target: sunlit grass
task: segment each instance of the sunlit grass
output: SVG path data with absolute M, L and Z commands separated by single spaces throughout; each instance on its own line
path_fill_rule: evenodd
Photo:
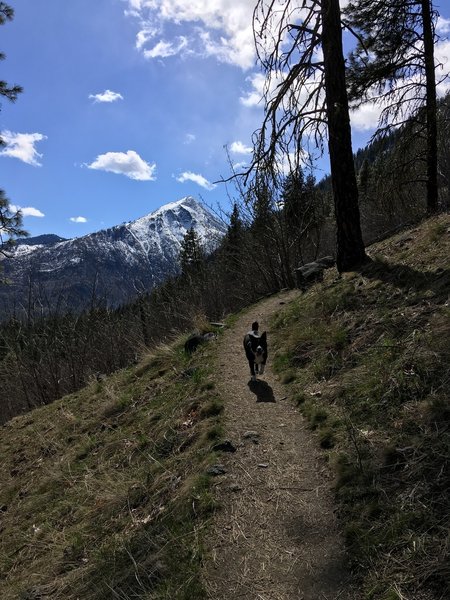
M 172 347 L 163 347 L 136 366 L 118 373 L 79 392 L 10 422 L 3 430 L 1 439 L 0 496 L 2 536 L 0 552 L 0 598 L 22 598 L 55 593 L 67 599 L 134 598 L 159 598 L 200 599 L 205 596 L 200 576 L 203 528 L 215 506 L 206 469 L 213 457 L 210 440 L 220 435 L 221 400 L 216 395 L 205 356 L 200 353 L 189 360 L 184 354 L 181 341 Z
M 361 576 L 365 597 L 380 600 L 416 596 L 417 590 L 431 588 L 450 593 L 450 577 L 448 539 L 450 516 L 448 459 L 450 452 L 448 393 L 450 386 L 450 311 L 447 304 L 450 293 L 450 217 L 442 215 L 417 228 L 411 245 L 396 244 L 396 237 L 369 249 L 375 260 L 361 271 L 338 276 L 330 271 L 323 284 L 315 285 L 274 319 L 276 351 L 274 365 L 317 437 L 336 473 L 336 493 L 351 563 Z

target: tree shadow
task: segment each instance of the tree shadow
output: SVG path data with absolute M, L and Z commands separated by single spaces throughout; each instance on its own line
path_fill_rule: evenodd
M 273 390 L 269 384 L 264 381 L 260 380 L 250 380 L 248 383 L 249 390 L 256 395 L 256 402 L 268 402 L 272 403 L 276 402 Z
M 447 295 L 450 282 L 450 270 L 441 268 L 431 271 L 419 271 L 407 265 L 392 264 L 376 259 L 371 260 L 362 265 L 359 271 L 362 276 L 372 279 L 376 279 L 403 289 L 408 290 L 414 289 L 417 292 L 429 290 L 433 291 L 438 297 L 441 294 Z

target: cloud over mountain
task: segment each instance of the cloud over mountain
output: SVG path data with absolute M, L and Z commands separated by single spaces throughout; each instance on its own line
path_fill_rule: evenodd
M 99 155 L 92 163 L 87 165 L 87 168 L 120 174 L 134 180 L 145 181 L 152 181 L 156 179 L 155 173 L 156 167 L 155 163 L 149 164 L 139 156 L 139 154 L 132 150 L 128 150 L 126 153 L 122 152 L 109 152 Z
M 185 171 L 175 179 L 181 183 L 183 183 L 187 181 L 191 181 L 208 190 L 209 191 L 213 190 L 216 186 L 216 185 L 208 181 L 203 175 L 194 173 L 189 171 Z

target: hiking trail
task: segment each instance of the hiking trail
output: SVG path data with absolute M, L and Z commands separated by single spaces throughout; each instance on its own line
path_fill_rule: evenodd
M 331 475 L 318 445 L 298 409 L 289 397 L 289 390 L 276 379 L 272 369 L 273 347 L 271 343 L 270 317 L 298 295 L 299 291 L 288 291 L 261 301 L 237 320 L 220 338 L 217 377 L 218 390 L 225 402 L 224 435 L 236 448 L 236 452 L 223 452 L 218 460 L 226 472 L 214 479 L 215 494 L 220 506 L 214 518 L 206 549 L 210 560 L 205 566 L 205 583 L 210 600 L 240 599 L 255 600 L 357 600 L 358 596 L 349 586 L 349 576 L 344 564 L 344 548 L 334 511 Z M 243 347 L 243 337 L 256 319 L 260 325 L 260 332 L 267 330 L 269 354 L 265 375 L 250 383 L 250 373 Z

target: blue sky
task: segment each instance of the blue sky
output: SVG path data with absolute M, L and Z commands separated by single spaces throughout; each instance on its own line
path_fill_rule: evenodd
M 225 144 L 234 163 L 249 161 L 252 132 L 260 125 L 262 115 L 260 103 L 262 78 L 255 62 L 251 24 L 253 2 L 245 0 L 78 0 L 71 2 L 57 0 L 8 0 L 15 11 L 15 19 L 1 28 L 0 50 L 7 55 L 1 66 L 1 79 L 25 87 L 15 104 L 1 102 L 0 130 L 7 145 L 0 153 L 0 183 L 13 205 L 23 208 L 25 228 L 33 235 L 52 232 L 65 237 L 78 236 L 143 216 L 162 205 L 188 195 L 203 199 L 208 205 L 228 207 L 226 187 L 212 183 L 229 174 Z M 367 109 L 353 116 L 354 149 L 363 144 L 376 124 L 376 111 Z M 441 31 L 448 36 L 450 10 L 441 4 Z M 450 56 L 448 41 L 439 45 L 440 56 Z

